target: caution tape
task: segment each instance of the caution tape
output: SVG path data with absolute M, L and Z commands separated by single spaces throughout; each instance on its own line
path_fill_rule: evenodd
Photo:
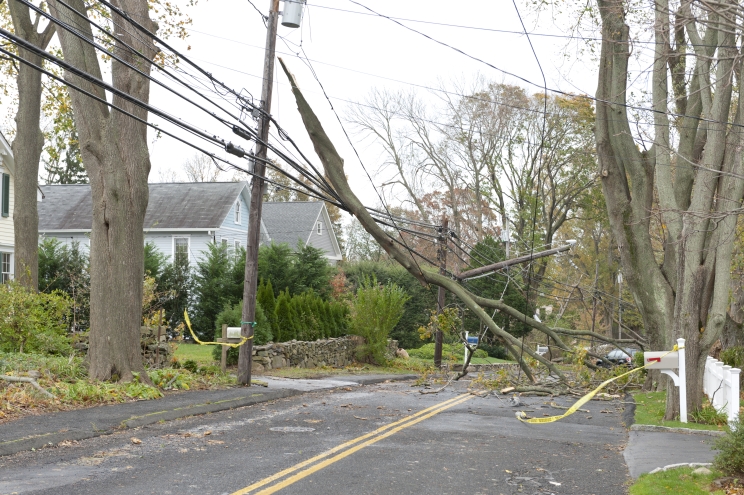
M 590 400 L 600 391 L 609 384 L 619 379 L 644 369 L 649 365 L 644 365 L 616 377 L 614 377 L 603 382 L 596 388 L 578 400 L 575 404 L 568 408 L 564 414 L 556 416 L 537 418 L 528 418 L 524 411 L 518 411 L 516 414 L 517 419 L 524 423 L 533 424 L 540 424 L 556 422 L 575 413 L 579 408 Z M 674 345 L 673 349 L 662 356 L 665 356 L 680 349 L 677 345 Z
M 246 337 L 242 337 L 242 341 L 239 343 L 208 342 L 200 341 L 193 331 L 191 325 L 190 320 L 188 316 L 187 311 L 184 311 L 185 322 L 193 338 L 198 344 L 203 345 L 220 345 L 235 348 L 239 347 L 246 343 L 249 340 L 253 339 L 254 336 Z

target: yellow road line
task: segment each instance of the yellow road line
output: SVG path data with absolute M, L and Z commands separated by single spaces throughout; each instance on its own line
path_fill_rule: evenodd
M 334 463 L 362 449 L 394 434 L 407 427 L 412 426 L 445 410 L 469 400 L 475 396 L 468 394 L 463 394 L 457 397 L 423 410 L 418 413 L 386 426 L 339 446 L 309 460 L 287 469 L 287 473 L 282 472 L 230 495 L 244 495 L 255 489 L 303 467 L 342 449 L 358 443 L 366 438 L 373 437 L 366 441 L 294 475 L 275 485 L 260 491 L 255 495 L 267 495 L 272 494 Z M 386 429 L 391 430 L 382 434 Z
M 231 495 L 245 495 L 257 489 L 318 461 L 344 449 L 383 432 L 387 430 L 408 422 L 433 411 L 438 412 L 438 409 L 443 409 L 472 397 L 470 394 L 463 394 L 420 411 L 414 414 L 379 428 L 366 434 L 346 442 L 304 461 L 257 482 L 247 487 L 232 493 Z

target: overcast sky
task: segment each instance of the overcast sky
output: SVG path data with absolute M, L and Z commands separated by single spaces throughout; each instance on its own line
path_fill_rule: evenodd
M 423 97 L 435 99 L 424 87 L 438 87 L 452 80 L 471 80 L 480 75 L 495 81 L 517 84 L 532 92 L 540 91 L 542 77 L 526 36 L 492 30 L 523 31 L 514 4 L 510 1 L 464 3 L 440 0 L 364 0 L 359 2 L 384 15 L 407 19 L 400 22 L 499 68 L 537 84 L 531 85 L 375 15 L 349 0 L 309 0 L 301 29 L 280 28 L 276 53 L 286 61 L 345 161 L 355 191 L 368 206 L 379 202 L 373 184 L 368 179 L 309 69 L 296 55 L 300 43 L 341 117 L 350 103 L 363 101 L 373 88 L 414 91 Z M 197 6 L 186 8 L 194 21 L 186 41 L 172 44 L 188 53 L 193 60 L 237 90 L 245 89 L 259 100 L 266 31 L 260 15 L 247 0 L 201 0 Z M 547 79 L 548 86 L 570 92 L 594 94 L 596 87 L 595 61 L 580 59 L 576 52 L 580 44 L 561 38 L 535 34 L 530 37 Z M 310 158 L 318 162 L 301 122 L 284 74 L 277 72 L 271 112 Z M 154 86 L 151 102 L 213 133 L 238 143 L 240 139 L 224 128 Z M 182 162 L 195 153 L 192 149 L 167 137 L 152 140 L 153 180 L 168 169 L 180 173 Z M 552 35 L 565 34 L 569 23 L 542 15 L 539 20 L 522 2 L 517 2 L 528 31 Z M 376 187 L 386 179 L 373 174 L 381 162 L 379 151 L 346 126 Z M 268 12 L 269 0 L 254 0 L 256 7 L 264 13 Z M 415 20 L 471 27 L 452 27 L 410 21 Z

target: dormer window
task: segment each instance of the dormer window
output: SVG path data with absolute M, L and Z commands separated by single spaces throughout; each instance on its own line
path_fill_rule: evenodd
M 235 210 L 234 223 L 236 224 L 240 224 L 241 222 L 241 204 L 239 200 L 235 202 Z
M 322 234 L 322 230 L 323 224 L 322 222 L 317 222 L 316 229 L 318 235 L 320 235 Z

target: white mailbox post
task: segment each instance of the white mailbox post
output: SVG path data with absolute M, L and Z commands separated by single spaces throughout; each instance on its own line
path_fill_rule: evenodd
M 679 388 L 680 404 L 680 421 L 687 424 L 686 384 L 685 357 L 685 353 L 684 349 L 685 339 L 677 339 L 678 351 L 669 352 L 665 351 L 656 352 L 652 351 L 644 353 L 644 363 L 647 369 L 660 369 L 662 374 L 666 374 L 671 377 L 675 385 Z M 674 373 L 673 369 L 678 369 L 678 373 Z
M 477 336 L 473 337 L 474 336 L 469 336 L 469 332 L 466 331 L 465 334 L 466 343 L 469 345 L 476 345 L 479 343 L 479 339 Z M 464 356 L 463 367 L 467 361 L 469 351 L 467 346 L 466 344 L 464 351 Z

